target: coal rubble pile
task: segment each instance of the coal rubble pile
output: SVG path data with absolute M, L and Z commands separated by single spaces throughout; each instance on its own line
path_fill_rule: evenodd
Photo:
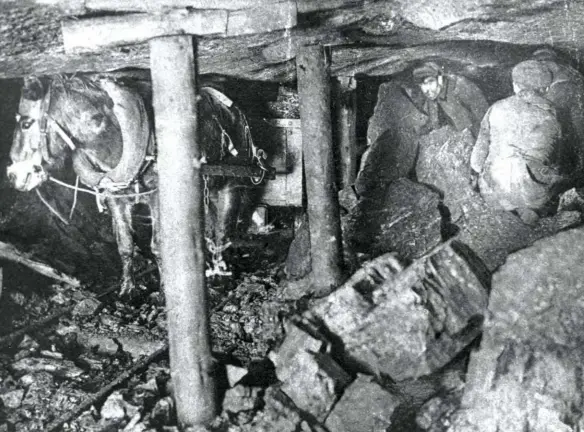
M 343 247 L 355 270 L 348 280 L 325 298 L 310 297 L 310 236 L 306 218 L 296 229 L 293 243 L 289 228 L 240 245 L 237 277 L 209 279 L 211 336 L 220 411 L 207 430 L 211 432 L 329 432 L 412 431 L 416 432 L 577 431 L 584 427 L 581 388 L 582 279 L 580 263 L 584 260 L 584 230 L 578 227 L 584 207 L 580 192 L 572 189 L 562 196 L 560 212 L 529 227 L 513 214 L 489 208 L 470 185 L 467 150 L 468 134 L 438 129 L 420 141 L 416 167 L 417 179 L 401 177 L 367 197 L 361 197 L 343 216 Z M 117 297 L 117 284 L 97 283 L 91 291 L 37 280 L 16 284 L 17 277 L 6 277 L 0 305 L 0 431 L 178 431 L 168 359 L 165 301 L 154 272 L 142 272 L 138 278 L 141 297 L 128 302 Z
M 55 284 L 41 290 L 24 286 L 4 290 L 1 306 L 4 313 L 0 362 L 0 431 L 38 431 L 55 430 L 88 431 L 123 430 L 132 431 L 177 430 L 166 342 L 166 315 L 163 295 L 157 288 L 157 277 L 148 273 L 139 283 L 144 296 L 131 302 L 121 301 L 115 291 L 100 294 Z M 222 289 L 223 284 L 210 282 L 212 312 L 210 322 L 219 386 L 227 387 L 222 382 L 248 371 L 255 371 L 258 383 L 274 381 L 273 368 L 265 362 L 268 351 L 284 336 L 279 316 L 296 312 L 296 304 L 276 301 L 278 264 L 267 270 L 242 274 L 235 282 L 235 287 L 227 293 Z
M 449 432 L 489 430 L 493 416 L 500 418 L 498 430 L 540 430 L 578 430 L 580 422 L 578 376 L 579 341 L 581 276 L 572 271 L 583 258 L 581 248 L 574 248 L 574 241 L 584 245 L 583 230 L 575 229 L 537 241 L 534 245 L 511 255 L 492 277 L 465 245 L 454 241 L 445 242 L 408 264 L 391 252 L 367 261 L 339 288 L 324 298 L 286 299 L 286 281 L 281 278 L 283 262 L 240 275 L 227 290 L 210 283 L 211 309 L 210 320 L 221 411 L 207 430 L 217 432 L 278 431 L 361 432 L 376 430 Z M 42 291 L 25 288 L 4 290 L 1 307 L 20 314 L 13 327 L 27 330 L 4 339 L 0 356 L 0 431 L 58 430 L 75 431 L 178 431 L 166 345 L 166 316 L 163 296 L 157 289 L 157 278 L 149 273 L 139 282 L 144 295 L 139 301 L 121 302 L 113 291 L 101 295 L 55 283 Z M 57 317 L 39 328 L 23 325 L 52 315 Z

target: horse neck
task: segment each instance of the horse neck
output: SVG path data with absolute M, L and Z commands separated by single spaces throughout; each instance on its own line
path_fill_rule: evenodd
M 119 161 L 122 151 L 122 143 L 121 134 L 117 120 L 112 112 L 104 107 L 93 107 L 83 96 L 80 91 L 68 89 L 65 82 L 52 89 L 51 102 L 48 114 L 71 140 L 78 151 L 86 152 L 107 166 L 115 166 Z M 57 150 L 63 151 L 64 147 L 70 150 L 68 146 L 56 130 L 51 130 L 51 138 L 55 140 L 53 144 Z

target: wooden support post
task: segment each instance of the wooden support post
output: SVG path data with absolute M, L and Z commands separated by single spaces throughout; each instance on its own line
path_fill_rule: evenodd
M 187 36 L 174 36 L 151 40 L 150 47 L 156 134 L 158 146 L 162 277 L 165 292 L 168 317 L 169 349 L 171 373 L 178 418 L 181 427 L 186 427 L 205 424 L 213 418 L 216 412 L 214 383 L 211 375 L 212 362 L 209 333 L 207 298 L 205 279 L 204 236 L 204 213 L 201 177 L 197 166 L 193 167 L 193 160 L 199 160 L 200 152 L 196 132 L 196 78 L 193 37 Z
M 301 49 L 297 58 L 297 72 L 304 159 L 305 179 L 308 203 L 307 208 L 309 222 L 311 242 L 312 272 L 311 276 L 313 287 L 317 295 L 324 295 L 342 282 L 341 264 L 341 233 L 333 151 L 330 97 L 330 80 L 323 46 L 308 46 Z
M 357 168 L 356 164 L 357 154 L 356 123 L 356 81 L 354 77 L 348 76 L 338 76 L 335 82 L 335 103 L 336 101 L 335 129 L 338 141 L 338 162 L 339 160 L 338 174 L 339 188 L 343 189 L 352 184 L 355 180 L 357 172 Z

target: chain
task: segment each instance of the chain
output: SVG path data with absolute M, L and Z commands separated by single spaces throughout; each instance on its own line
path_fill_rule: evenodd
M 210 178 L 206 175 L 203 176 L 204 190 L 204 204 L 206 209 L 208 209 L 209 205 L 210 198 L 209 197 L 208 178 Z
M 207 263 L 207 268 L 205 272 L 206 276 L 210 277 L 218 275 L 221 276 L 231 276 L 232 272 L 228 270 L 227 265 L 223 258 L 222 253 L 224 251 L 231 246 L 232 242 L 228 242 L 222 245 L 216 244 L 211 238 L 205 237 L 207 244 L 207 249 L 212 255 L 211 259 L 211 263 Z

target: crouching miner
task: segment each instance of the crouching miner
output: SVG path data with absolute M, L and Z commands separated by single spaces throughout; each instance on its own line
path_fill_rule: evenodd
M 552 73 L 544 64 L 531 60 L 517 64 L 512 71 L 513 90 L 515 94 L 492 105 L 482 121 L 476 143 L 471 154 L 471 167 L 478 177 L 478 186 L 481 194 L 487 203 L 515 213 L 527 224 L 535 224 L 540 217 L 548 215 L 555 211 L 559 194 L 570 187 L 570 176 L 562 170 L 565 150 L 563 146 L 561 127 L 552 104 L 543 96 L 552 81 Z

